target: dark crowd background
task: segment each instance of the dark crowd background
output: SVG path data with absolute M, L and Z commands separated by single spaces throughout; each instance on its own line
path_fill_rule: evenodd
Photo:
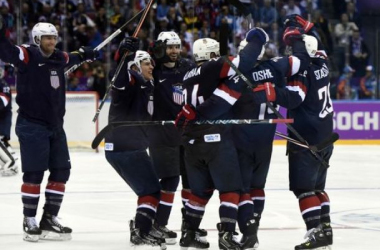
M 331 95 L 334 99 L 356 100 L 361 99 L 379 99 L 380 19 L 380 1 L 374 0 L 240 0 L 251 12 L 254 26 L 264 28 L 271 38 L 267 46 L 265 56 L 269 58 L 281 55 L 287 52 L 282 42 L 283 22 L 286 16 L 292 14 L 301 15 L 314 23 L 330 57 Z M 16 44 L 32 44 L 31 31 L 34 25 L 39 22 L 49 22 L 54 24 L 59 32 L 58 48 L 67 51 L 77 50 L 81 46 L 90 46 L 94 48 L 146 6 L 147 0 L 17 0 L 0 0 L 0 11 L 7 23 L 9 39 Z M 235 56 L 237 47 L 249 28 L 247 21 L 227 0 L 157 0 L 154 4 L 138 34 L 141 41 L 139 48 L 146 51 L 161 31 L 176 31 L 182 40 L 182 57 L 192 58 L 192 42 L 200 38 L 208 37 L 219 40 L 221 25 L 228 24 L 228 53 Z M 138 20 L 130 23 L 124 32 L 115 38 L 101 50 L 99 61 L 84 64 L 68 77 L 67 91 L 96 91 L 102 99 L 109 83 L 108 73 L 115 65 L 113 58 L 119 43 L 126 36 L 132 35 L 137 24 Z M 0 61 L 0 67 L 5 69 L 0 76 L 14 88 L 15 80 L 15 70 L 12 66 Z

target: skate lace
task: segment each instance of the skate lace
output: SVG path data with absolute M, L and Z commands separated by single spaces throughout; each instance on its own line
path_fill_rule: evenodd
M 35 218 L 36 217 L 27 217 L 26 219 L 26 223 L 29 228 L 34 229 L 32 228 L 37 228 L 38 226 L 37 222 Z
M 195 237 L 195 241 L 196 241 L 200 243 L 207 244 L 207 240 L 204 239 L 198 236 Z
M 315 228 L 311 228 L 313 229 L 308 230 L 305 235 L 304 237 L 305 241 L 304 243 L 307 243 L 311 241 L 315 241 L 316 240 L 315 235 L 315 234 L 318 230 Z
M 51 220 L 55 226 L 59 227 L 61 229 L 65 228 L 64 227 L 64 226 L 60 224 L 59 219 L 61 219 L 61 218 L 56 216 L 52 216 L 52 220 Z

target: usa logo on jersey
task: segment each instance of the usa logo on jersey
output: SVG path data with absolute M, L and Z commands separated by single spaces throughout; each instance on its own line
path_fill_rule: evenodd
M 181 85 L 174 85 L 172 86 L 173 96 L 173 101 L 181 106 L 184 101 L 183 90 Z

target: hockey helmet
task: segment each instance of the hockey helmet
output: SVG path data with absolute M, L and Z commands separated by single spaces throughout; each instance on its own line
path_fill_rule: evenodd
M 166 45 L 179 45 L 181 48 L 181 40 L 177 34 L 175 32 L 171 31 L 164 31 L 159 34 L 157 40 L 159 40 L 166 43 Z
M 239 52 L 249 43 L 245 40 L 247 39 L 245 39 L 241 41 L 238 48 L 238 52 Z M 257 59 L 257 60 L 261 60 L 264 55 L 265 51 L 265 43 L 262 47 L 261 51 Z
M 218 58 L 220 55 L 219 42 L 213 39 L 209 38 L 203 38 L 195 41 L 193 45 L 193 54 L 196 62 L 201 61 L 206 61 L 211 59 L 211 53 L 215 53 Z
M 57 37 L 58 39 L 58 32 L 55 26 L 52 24 L 51 23 L 39 22 L 34 26 L 32 30 L 32 34 L 33 42 L 37 45 L 39 46 L 40 45 L 41 37 L 44 36 L 48 36 L 48 35 Z
M 315 57 L 316 53 L 318 49 L 318 42 L 316 38 L 312 36 L 308 35 L 302 35 L 302 38 L 305 44 L 306 49 L 310 57 Z
M 154 63 L 149 53 L 145 51 L 139 50 L 138 49 L 135 53 L 135 57 L 132 64 L 130 66 L 128 63 L 128 65 L 130 68 L 133 64 L 137 66 L 141 74 L 141 61 L 148 60 L 149 60 L 153 63 L 151 64 L 154 65 Z

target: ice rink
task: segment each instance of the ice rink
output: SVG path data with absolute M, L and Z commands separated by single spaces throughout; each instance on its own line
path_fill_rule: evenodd
M 122 180 L 105 160 L 104 153 L 82 152 L 71 152 L 72 168 L 71 179 L 66 187 L 66 193 L 60 214 L 62 223 L 73 228 L 73 240 L 66 242 L 41 241 L 37 243 L 23 242 L 22 237 L 22 206 L 20 194 L 21 182 L 21 174 L 14 177 L 0 177 L 0 250 L 85 250 L 112 250 L 133 249 L 129 244 L 129 234 L 128 221 L 133 217 L 136 207 L 136 196 Z M 331 161 L 327 183 L 327 191 L 331 200 L 332 223 L 334 230 L 334 250 L 380 250 L 380 146 L 357 146 L 337 145 Z M 266 204 L 259 233 L 260 250 L 291 250 L 296 245 L 302 242 L 306 230 L 299 211 L 297 199 L 288 190 L 288 182 L 287 159 L 285 155 L 285 146 L 274 146 L 272 163 L 267 182 L 266 195 Z M 200 227 L 207 229 L 209 234 L 207 238 L 210 243 L 210 249 L 214 250 L 218 249 L 216 225 L 218 221 L 218 210 L 219 202 L 218 195 L 214 195 L 206 209 L 206 214 Z M 178 190 L 168 227 L 179 233 L 181 221 L 180 205 L 180 193 Z M 45 180 L 41 188 L 41 198 L 37 217 L 40 218 L 44 199 Z M 180 249 L 178 243 L 166 249 Z M 139 247 L 135 249 L 150 249 L 150 247 Z

